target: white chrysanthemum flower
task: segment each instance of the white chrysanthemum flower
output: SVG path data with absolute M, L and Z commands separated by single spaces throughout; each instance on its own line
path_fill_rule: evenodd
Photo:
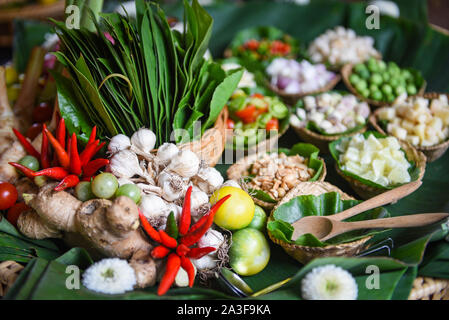
M 347 271 L 334 265 L 326 265 L 312 269 L 303 279 L 301 284 L 302 288 L 302 298 L 309 300 L 357 300 L 358 290 L 357 284 L 353 276 Z
M 129 265 L 127 261 L 117 258 L 111 258 L 107 259 L 104 259 L 90 266 L 83 274 L 83 285 L 93 291 L 109 294 L 118 294 L 133 290 L 133 288 L 136 283 L 136 276 L 133 268 Z

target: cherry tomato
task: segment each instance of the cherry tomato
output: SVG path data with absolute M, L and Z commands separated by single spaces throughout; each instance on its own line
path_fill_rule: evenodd
M 17 221 L 21 213 L 30 209 L 30 207 L 25 204 L 26 203 L 21 202 L 13 205 L 8 211 L 6 215 L 6 218 L 12 225 L 17 226 Z
M 271 120 L 267 122 L 266 126 L 266 130 L 268 131 L 273 130 L 279 130 L 279 122 L 277 118 L 272 118 Z
M 53 112 L 53 109 L 51 105 L 47 102 L 43 102 L 34 108 L 32 116 L 34 122 L 42 123 L 51 120 Z
M 15 187 L 11 184 L 7 182 L 1 182 L 0 185 L 0 210 L 5 210 L 11 208 L 16 202 L 18 197 L 18 193 Z
M 226 125 L 227 129 L 234 129 L 235 126 L 235 122 L 231 119 L 227 119 Z
M 43 124 L 41 123 L 33 123 L 28 129 L 26 133 L 26 137 L 28 137 L 31 141 L 35 139 L 39 134 L 42 130 Z
M 246 124 L 255 122 L 257 118 L 258 113 L 257 112 L 257 108 L 253 105 L 248 105 L 245 109 L 238 111 L 234 114 L 238 117 Z
M 259 42 L 256 40 L 253 39 L 246 42 L 246 47 L 250 50 L 254 51 L 258 49 L 259 45 Z

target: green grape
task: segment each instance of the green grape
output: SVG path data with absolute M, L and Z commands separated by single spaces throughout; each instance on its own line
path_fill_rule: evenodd
M 133 184 L 124 184 L 118 188 L 115 194 L 116 197 L 122 196 L 126 196 L 132 200 L 137 204 L 140 202 L 141 198 L 141 192 L 140 188 Z
M 113 174 L 109 173 L 102 173 L 97 176 L 96 176 L 92 182 L 92 191 L 95 196 L 99 198 L 109 199 L 109 198 L 113 197 L 118 187 L 118 183 L 117 179 Z

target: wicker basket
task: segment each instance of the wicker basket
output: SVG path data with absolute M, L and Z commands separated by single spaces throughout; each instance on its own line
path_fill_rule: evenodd
M 287 243 L 281 240 L 274 238 L 268 230 L 268 234 L 271 240 L 282 247 L 284 251 L 296 260 L 303 264 L 305 264 L 316 258 L 342 256 L 354 256 L 361 252 L 365 249 L 367 241 L 371 239 L 371 235 L 353 242 L 334 245 L 329 245 L 325 247 L 310 247 Z M 303 182 L 298 185 L 287 193 L 271 212 L 269 220 L 273 220 L 273 214 L 277 207 L 300 195 L 313 195 L 317 196 L 329 192 L 338 192 L 343 200 L 347 200 L 354 199 L 332 184 L 325 182 Z
M 312 144 L 319 148 L 321 153 L 325 154 L 329 154 L 329 143 L 337 140 L 344 136 L 352 136 L 360 133 L 364 133 L 367 129 L 366 126 L 357 131 L 352 132 L 347 134 L 333 135 L 331 136 L 319 134 L 304 127 L 301 128 L 292 126 L 295 131 L 302 141 Z
M 414 147 L 423 153 L 426 157 L 428 162 L 432 162 L 436 160 L 442 156 L 446 152 L 449 147 L 449 139 L 444 142 L 433 146 L 423 147 Z M 369 120 L 372 126 L 379 132 L 383 134 L 387 134 L 380 126 L 377 120 L 380 109 L 374 112 L 370 117 Z M 441 93 L 426 93 L 422 96 L 427 99 L 433 99 L 437 98 Z M 445 94 L 448 96 L 449 100 L 449 94 Z
M 261 154 L 254 154 L 243 158 L 239 160 L 234 164 L 228 168 L 227 173 L 228 178 L 233 180 L 240 181 L 244 177 L 245 173 L 249 167 Z M 252 196 L 254 202 L 259 206 L 265 209 L 271 209 L 276 206 L 276 203 L 272 203 L 263 201 Z M 319 157 L 319 160 L 323 161 L 323 168 L 321 173 L 317 181 L 324 181 L 325 177 L 327 173 L 326 165 L 323 159 Z M 290 192 L 289 190 L 286 195 Z
M 20 272 L 20 271 L 25 268 L 21 265 L 13 261 L 5 261 L 0 263 L 0 297 L 3 297 L 12 286 L 14 282 L 18 276 Z
M 282 98 L 284 102 L 290 105 L 295 105 L 300 98 L 310 95 L 313 95 L 326 92 L 331 90 L 339 83 L 341 79 L 340 75 L 336 74 L 334 78 L 330 81 L 323 87 L 320 89 L 315 91 L 307 92 L 296 94 L 288 94 L 274 86 L 268 81 L 266 81 L 266 83 L 267 87 L 277 95 Z
M 445 279 L 436 279 L 428 277 L 417 277 L 414 281 L 412 290 L 409 296 L 408 300 L 449 300 L 449 280 Z
M 389 105 L 389 102 L 380 101 L 376 101 L 371 99 L 368 99 L 359 94 L 357 90 L 353 87 L 349 80 L 350 75 L 352 74 L 352 70 L 353 66 L 352 64 L 347 64 L 342 68 L 341 72 L 342 78 L 345 85 L 349 91 L 361 100 L 367 102 L 370 106 L 375 107 L 380 107 L 384 106 Z M 427 85 L 426 81 L 424 81 L 422 86 L 419 90 L 417 94 L 418 95 L 423 95 L 425 91 Z
M 228 118 L 228 111 L 225 106 L 222 111 L 218 117 L 213 127 L 205 131 L 203 135 L 200 140 L 194 141 L 184 144 L 179 147 L 181 149 L 188 149 L 196 153 L 201 159 L 206 161 L 208 165 L 212 167 L 216 165 L 221 158 L 223 152 L 225 147 L 226 141 L 226 122 Z
M 367 185 L 358 180 L 346 175 L 339 167 L 336 162 L 335 166 L 337 173 L 345 179 L 351 186 L 354 191 L 363 199 L 368 199 L 384 192 L 389 189 L 383 189 L 370 186 Z M 421 152 L 417 150 L 407 142 L 399 140 L 401 147 L 405 152 L 408 159 L 414 162 L 420 171 L 417 180 L 418 181 L 422 180 L 425 172 L 426 162 L 426 156 Z

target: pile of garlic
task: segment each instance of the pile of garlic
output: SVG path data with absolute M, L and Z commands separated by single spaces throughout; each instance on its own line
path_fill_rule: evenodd
M 293 127 L 300 128 L 306 127 L 309 122 L 312 122 L 321 130 L 328 134 L 336 134 L 345 132 L 360 125 L 364 125 L 369 115 L 370 111 L 369 105 L 365 102 L 360 101 L 352 94 L 343 95 L 337 92 L 330 92 L 312 96 L 307 96 L 302 99 L 303 107 L 298 107 L 295 114 L 290 115 L 290 123 Z
M 353 29 L 346 29 L 342 26 L 338 26 L 333 29 L 328 30 L 313 41 L 308 48 L 308 52 L 311 58 L 314 63 L 328 63 L 333 66 L 341 66 L 347 63 L 357 64 L 365 61 L 372 57 L 379 57 L 380 55 L 378 51 L 374 48 L 374 40 L 372 37 L 364 36 L 357 36 Z
M 139 206 L 142 212 L 154 227 L 160 229 L 165 227 L 167 217 L 172 210 L 178 220 L 181 213 L 184 196 L 189 186 L 193 186 L 191 202 L 192 219 L 195 221 L 210 210 L 209 198 L 212 193 L 223 185 L 224 180 L 220 173 L 214 168 L 210 167 L 193 152 L 186 149 L 179 149 L 175 144 L 165 143 L 159 147 L 156 153 L 152 152 L 157 138 L 151 130 L 143 128 L 133 134 L 131 139 L 124 135 L 120 134 L 112 138 L 108 146 L 108 152 L 110 156 L 110 163 L 107 170 L 117 177 L 120 186 L 126 184 L 136 184 L 142 191 L 142 197 Z M 232 181 L 226 183 L 232 184 Z
M 407 141 L 413 145 L 419 147 L 424 147 L 436 145 L 445 141 L 449 138 L 449 105 L 447 96 L 442 94 L 436 99 L 429 100 L 423 97 L 409 97 L 403 96 L 399 97 L 391 107 L 384 107 L 378 111 L 378 120 L 384 120 L 388 122 L 386 131 L 399 139 Z
M 342 169 L 357 175 L 362 178 L 384 186 L 388 186 L 410 182 L 411 178 L 408 170 L 411 165 L 407 160 L 397 138 L 391 136 L 384 138 L 377 138 L 371 133 L 366 140 L 363 134 L 358 134 L 350 138 L 342 140 L 342 142 L 338 144 L 336 149 L 341 152 L 339 162 Z

